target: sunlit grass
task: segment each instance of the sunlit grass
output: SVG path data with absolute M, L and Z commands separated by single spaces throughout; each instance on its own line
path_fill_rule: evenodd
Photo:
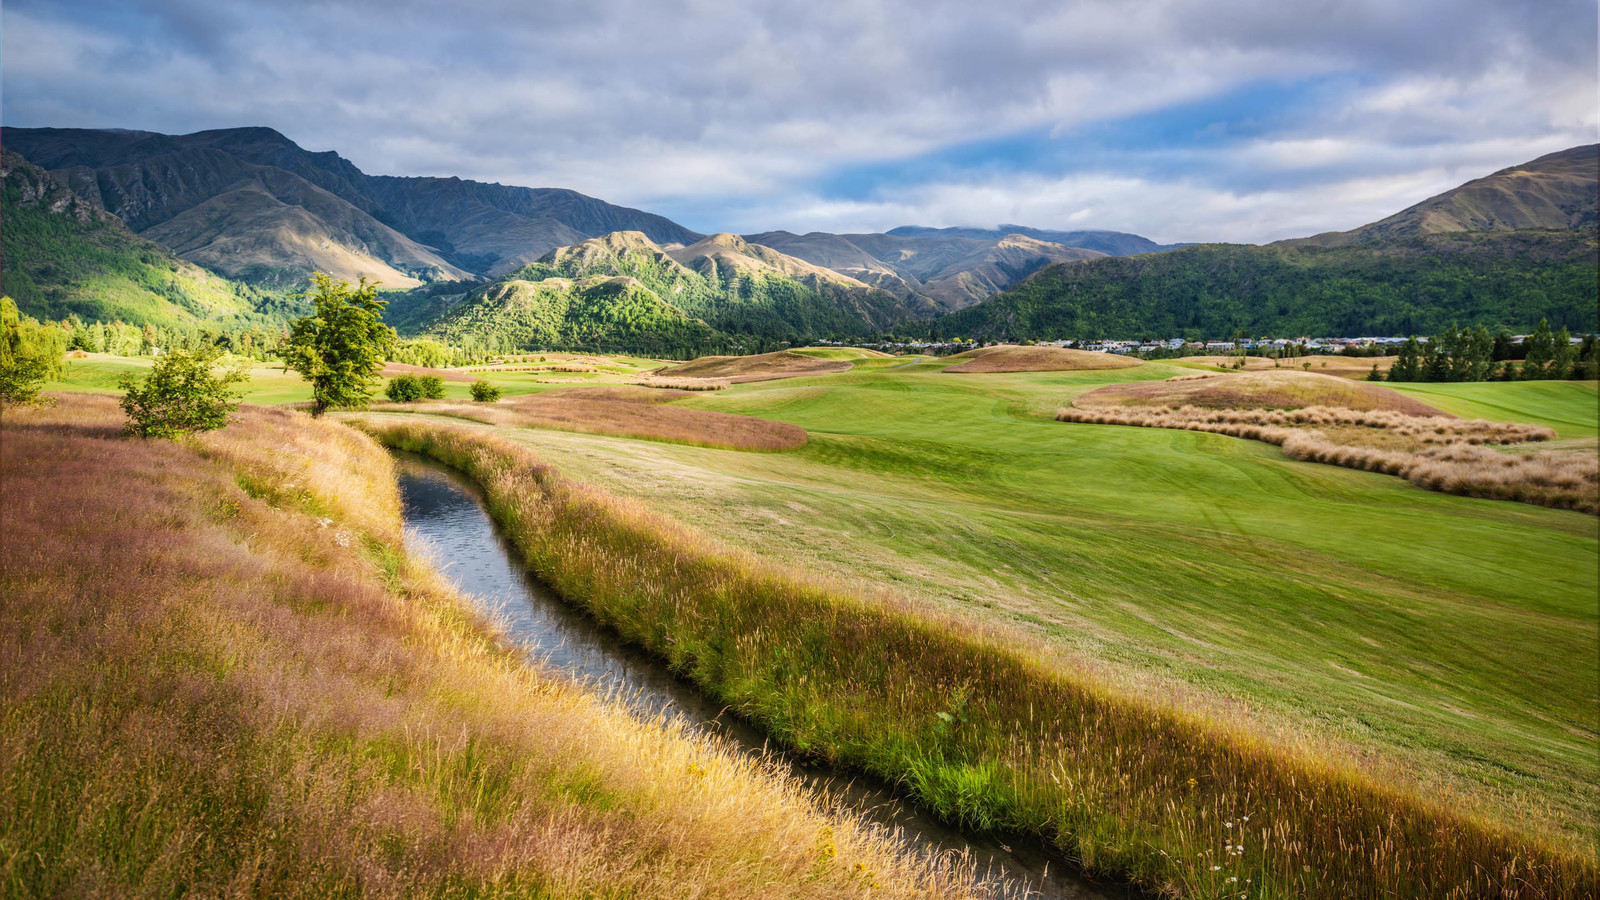
M 483 486 L 493 513 L 544 580 L 628 639 L 666 658 L 680 671 L 794 748 L 899 781 L 924 803 L 967 826 L 1039 832 L 1080 860 L 1186 896 L 1213 896 L 1230 884 L 1251 884 L 1252 896 L 1403 897 L 1474 896 L 1580 897 L 1593 893 L 1598 875 L 1592 855 L 1561 842 L 1512 831 L 1460 812 L 1365 767 L 1336 748 L 1283 741 L 1215 718 L 1210 709 L 1124 691 L 1088 670 L 1062 667 L 1041 647 L 1010 633 L 975 629 L 970 622 L 930 616 L 882 595 L 855 596 L 817 579 L 773 567 L 682 527 L 642 506 L 567 480 L 524 448 L 480 430 L 397 420 L 371 420 L 365 426 L 387 444 L 430 455 L 466 472 Z
M 906 856 L 883 831 L 825 809 L 778 772 L 671 723 L 641 720 L 502 649 L 465 600 L 402 549 L 392 462 L 378 446 L 346 427 L 288 412 L 249 408 L 235 426 L 182 443 L 125 439 L 112 398 L 61 396 L 55 408 L 7 410 L 0 441 L 5 545 L 0 581 L 0 894 L 10 897 L 131 896 L 771 897 L 974 897 L 969 873 Z

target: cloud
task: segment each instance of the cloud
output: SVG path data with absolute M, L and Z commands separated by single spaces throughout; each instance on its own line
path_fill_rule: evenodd
M 850 221 L 867 230 L 911 222 L 993 224 L 995 215 L 1044 227 L 1113 227 L 1172 238 L 1272 239 L 1290 229 L 1345 228 L 1419 198 L 1366 202 L 1366 186 L 1447 186 L 1542 152 L 1595 139 L 1596 10 L 1591 0 L 1515 4 L 1502 0 L 1386 0 L 1006 3 L 882 0 L 741 4 L 629 0 L 422 2 L 126 0 L 8 0 L 3 16 L 4 120 L 13 125 L 141 128 L 169 132 L 268 124 L 312 150 L 334 149 L 373 174 L 442 174 L 537 186 L 562 186 L 680 218 L 697 230 L 803 228 L 807 222 Z M 1190 198 L 1192 213 L 1166 215 L 1170 196 Z

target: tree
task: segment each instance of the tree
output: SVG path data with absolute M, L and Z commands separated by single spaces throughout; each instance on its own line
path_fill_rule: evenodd
M 478 379 L 471 384 L 470 391 L 473 400 L 479 402 L 495 402 L 500 399 L 501 391 L 497 385 L 485 379 Z
M 313 313 L 295 322 L 282 353 L 287 366 L 296 370 L 313 386 L 313 416 L 320 416 L 330 407 L 363 407 L 370 398 L 387 354 L 397 342 L 394 330 L 382 323 L 382 313 L 388 302 L 377 298 L 376 283 L 368 284 L 364 276 L 353 291 L 348 283 L 318 272 L 313 275 L 315 290 L 303 295 L 312 302 Z
M 61 376 L 64 367 L 65 335 L 55 327 L 41 324 L 32 318 L 21 315 L 11 297 L 0 297 L 0 405 L 34 403 L 45 381 Z
M 1547 377 L 1556 380 L 1564 380 L 1570 378 L 1574 359 L 1573 349 L 1570 342 L 1570 332 L 1566 326 L 1562 326 L 1553 338 L 1552 353 Z
M 186 433 L 220 428 L 229 423 L 241 400 L 231 387 L 249 379 L 241 365 L 225 369 L 220 375 L 214 370 L 222 352 L 213 346 L 203 346 L 194 350 L 174 349 L 157 359 L 149 375 L 141 381 L 125 374 L 118 383 L 125 392 L 120 404 L 129 419 L 127 433 L 145 437 L 174 438 Z
M 1538 328 L 1525 342 L 1526 349 L 1521 378 L 1529 380 L 1535 380 L 1547 378 L 1549 366 L 1554 357 L 1554 336 L 1551 334 L 1547 320 L 1541 319 Z
M 1390 369 L 1387 380 L 1394 382 L 1413 382 L 1419 380 L 1421 373 L 1421 347 L 1415 336 L 1408 338 L 1400 350 L 1395 363 Z

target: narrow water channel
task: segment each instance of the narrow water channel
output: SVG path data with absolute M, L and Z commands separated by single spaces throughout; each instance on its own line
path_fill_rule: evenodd
M 652 658 L 628 646 L 591 619 L 569 607 L 527 571 L 485 511 L 478 488 L 458 473 L 423 457 L 396 452 L 408 548 L 431 554 L 447 578 L 506 623 L 507 636 L 525 649 L 529 660 L 566 673 L 604 692 L 613 691 L 642 713 L 679 716 L 753 754 L 767 753 L 765 737 Z M 893 793 L 889 786 L 860 775 L 845 777 L 780 754 L 798 777 L 878 822 L 897 829 L 912 847 L 929 853 L 965 852 L 976 861 L 978 877 L 1005 879 L 1015 886 L 1006 896 L 1062 900 L 1108 900 L 1143 896 L 1127 887 L 1100 885 L 1083 877 L 1037 839 L 1000 840 L 990 836 L 963 834 L 948 828 Z

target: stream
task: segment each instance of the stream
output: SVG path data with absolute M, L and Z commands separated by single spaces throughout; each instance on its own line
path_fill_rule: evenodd
M 529 661 L 567 674 L 600 692 L 614 694 L 642 714 L 677 716 L 751 754 L 769 754 L 786 763 L 797 777 L 871 820 L 899 830 L 904 841 L 917 851 L 934 854 L 965 852 L 975 863 L 978 878 L 1007 880 L 1012 886 L 1001 896 L 1047 900 L 1117 900 L 1145 896 L 1128 886 L 1099 884 L 1086 878 L 1037 838 L 1000 838 L 954 831 L 893 792 L 892 786 L 866 775 L 845 776 L 772 750 L 764 736 L 654 658 L 629 646 L 594 620 L 568 606 L 516 561 L 517 554 L 486 512 L 479 489 L 461 474 L 425 457 L 395 451 L 408 549 L 429 555 L 444 575 L 485 610 L 501 617 L 507 637 L 525 650 Z

